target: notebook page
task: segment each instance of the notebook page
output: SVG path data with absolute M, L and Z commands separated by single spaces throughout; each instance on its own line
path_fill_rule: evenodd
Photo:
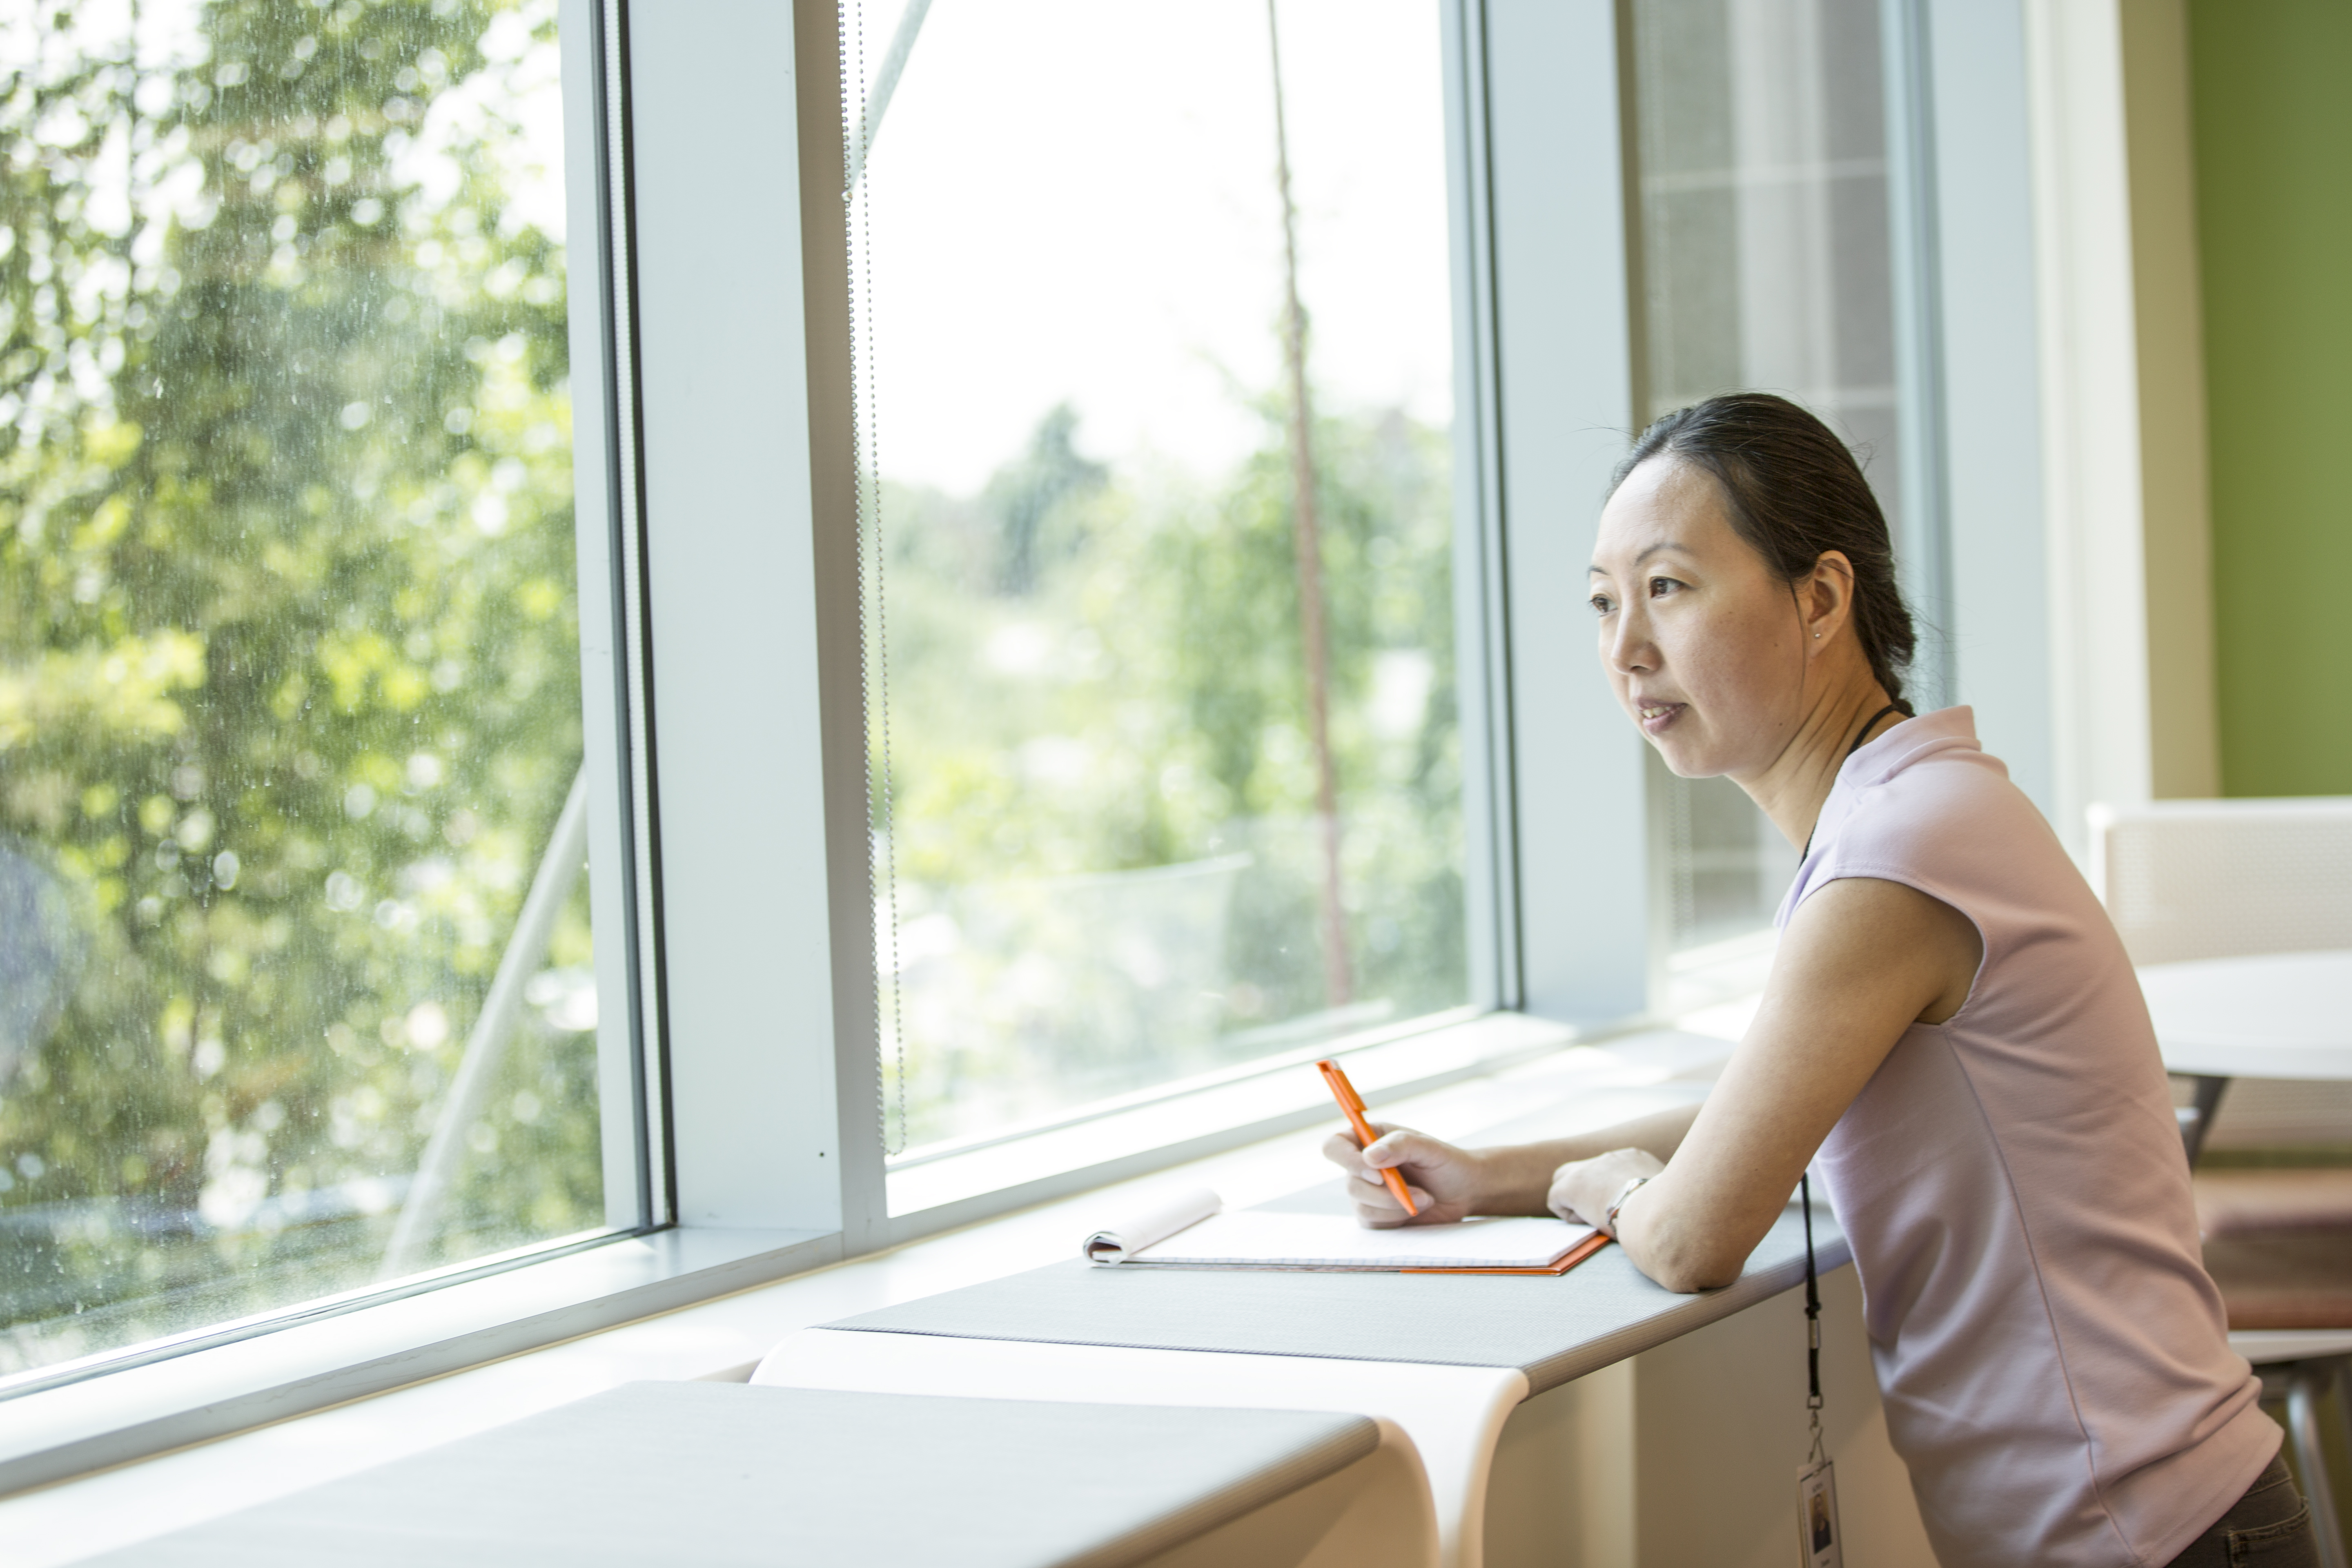
M 1244 1210 L 1213 1215 L 1160 1242 L 1128 1254 L 1129 1264 L 1382 1269 L 1417 1268 L 1537 1268 L 1551 1264 L 1592 1234 L 1591 1228 L 1548 1217 L 1479 1217 L 1454 1224 L 1370 1231 L 1349 1216 Z

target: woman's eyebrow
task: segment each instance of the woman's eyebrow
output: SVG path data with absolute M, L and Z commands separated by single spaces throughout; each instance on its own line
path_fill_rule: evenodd
M 1653 544 L 1637 554 L 1633 563 L 1637 567 L 1653 554 L 1662 552 L 1683 550 L 1683 546 L 1677 541 L 1667 541 Z M 1588 574 L 1607 575 L 1606 569 L 1596 563 L 1588 566 Z

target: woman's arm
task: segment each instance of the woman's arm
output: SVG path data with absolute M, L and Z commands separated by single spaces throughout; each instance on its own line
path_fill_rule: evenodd
M 1784 932 L 1758 1014 L 1667 1168 L 1629 1197 L 1619 1214 L 1616 1237 L 1643 1271 L 1672 1290 L 1693 1290 L 1729 1284 L 1781 1210 L 1814 1152 L 1911 1023 L 1948 1020 L 1965 1004 L 1983 953 L 1975 926 L 1952 907 L 1900 883 L 1852 878 L 1832 882 L 1805 899 Z M 1573 1189 L 1578 1172 L 1561 1170 L 1559 1184 Z M 1595 1198 L 1578 1192 L 1572 1200 L 1579 1214 Z M 1596 1199 L 1604 1209 L 1614 1192 Z
M 1441 1223 L 1475 1214 L 1543 1214 L 1550 1206 L 1599 1221 L 1636 1163 L 1618 1151 L 1640 1148 L 1667 1166 L 1631 1196 L 1619 1213 L 1617 1237 L 1644 1273 L 1672 1289 L 1693 1290 L 1730 1283 L 1784 1205 L 1812 1154 L 1912 1021 L 1943 1022 L 1964 1005 L 1982 955 L 1976 928 L 1952 907 L 1900 883 L 1853 878 L 1832 882 L 1808 897 L 1786 928 L 1758 1015 L 1703 1107 L 1663 1113 L 1582 1137 L 1485 1151 L 1464 1151 L 1414 1131 L 1390 1130 L 1360 1153 L 1343 1134 L 1327 1142 L 1326 1154 L 1362 1180 L 1351 1188 L 1364 1224 Z M 1409 1222 L 1378 1181 L 1382 1166 L 1403 1169 L 1423 1218 Z
M 1324 1154 L 1360 1181 L 1350 1187 L 1360 1222 L 1371 1228 L 1451 1222 L 1473 1215 L 1545 1215 L 1555 1173 L 1565 1163 L 1587 1161 L 1612 1151 L 1638 1148 L 1662 1162 L 1672 1159 L 1700 1109 L 1693 1103 L 1571 1137 L 1480 1150 L 1460 1149 L 1423 1133 L 1375 1121 L 1381 1137 L 1360 1153 L 1349 1133 L 1335 1131 L 1325 1144 Z M 1410 1220 L 1381 1179 L 1380 1169 L 1391 1164 L 1403 1170 L 1421 1216 Z

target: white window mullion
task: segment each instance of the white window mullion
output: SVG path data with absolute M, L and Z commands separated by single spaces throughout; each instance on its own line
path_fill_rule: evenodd
M 831 1233 L 840 1229 L 841 1131 L 836 1110 L 835 913 L 829 868 L 815 532 L 820 500 L 814 455 L 795 117 L 783 112 L 795 72 L 793 10 L 749 0 L 626 9 L 653 733 L 656 767 L 667 1063 L 678 1223 L 690 1227 L 783 1226 Z
M 1454 587 L 1465 850 L 1465 921 L 1473 1005 L 1515 1007 L 1521 998 L 1516 837 L 1510 752 L 1510 690 L 1497 402 L 1491 163 L 1486 78 L 1486 6 L 1482 0 L 1448 0 L 1443 13 L 1455 363 Z
M 1490 189 L 1509 659 L 1522 1005 L 1538 1016 L 1589 1026 L 1645 1012 L 1652 963 L 1643 747 L 1601 678 L 1582 596 L 1594 520 L 1634 416 L 1617 9 L 1605 0 L 1488 0 L 1485 9 Z

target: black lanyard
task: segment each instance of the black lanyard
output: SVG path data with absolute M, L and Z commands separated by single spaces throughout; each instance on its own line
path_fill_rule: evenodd
M 1841 765 L 1857 754 L 1873 727 L 1889 713 L 1901 712 L 1907 718 L 1916 716 L 1906 703 L 1898 700 L 1888 704 L 1873 714 L 1859 729 Z M 1801 853 L 1801 861 L 1809 855 L 1814 832 L 1809 832 L 1805 847 Z M 1817 819 L 1814 831 L 1819 827 Z
M 1815 1462 L 1822 1458 L 1819 1413 L 1823 1405 L 1820 1377 L 1821 1342 L 1819 1318 L 1821 1310 L 1811 1220 L 1809 1169 L 1801 1175 L 1801 1196 L 1805 1240 L 1805 1313 L 1808 1322 L 1809 1393 L 1807 1405 L 1811 1413 Z M 1912 717 L 1906 704 L 1893 701 L 1872 715 L 1859 729 L 1844 760 L 1849 761 L 1858 752 L 1873 727 L 1890 713 L 1900 712 Z M 1811 834 L 1804 853 L 1810 855 Z
M 1806 1247 L 1805 1310 L 1808 1325 L 1809 1394 L 1807 1404 L 1812 1416 L 1814 1443 L 1817 1450 L 1820 1443 L 1819 1413 L 1823 1405 L 1820 1376 L 1821 1336 L 1819 1320 L 1821 1309 L 1812 1232 L 1809 1171 L 1801 1177 L 1801 1196 Z
M 1914 716 L 1906 703 L 1897 700 L 1890 702 L 1872 715 L 1859 729 L 1844 760 L 1850 760 L 1861 749 L 1871 731 L 1880 720 L 1891 713 L 1902 713 L 1907 718 Z

